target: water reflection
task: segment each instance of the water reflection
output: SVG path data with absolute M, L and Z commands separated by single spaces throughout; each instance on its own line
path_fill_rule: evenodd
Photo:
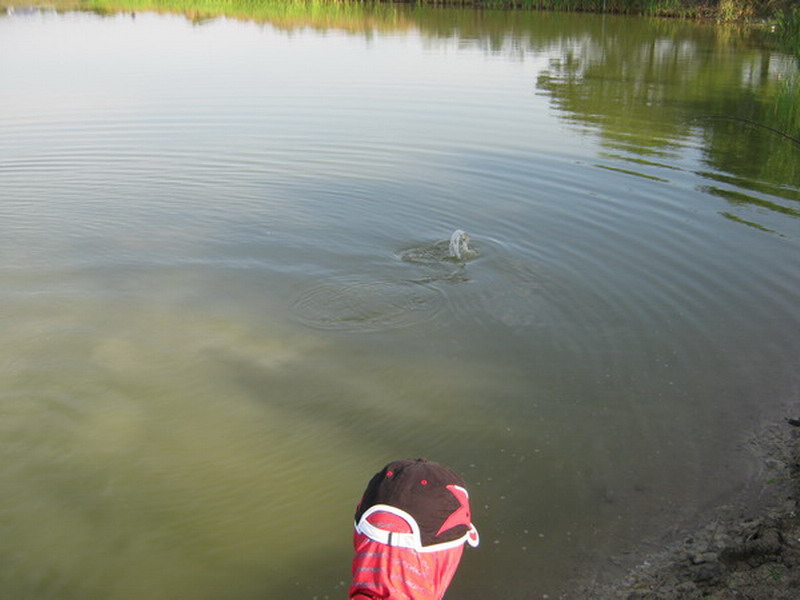
M 792 144 L 759 127 L 745 130 L 769 156 L 750 156 L 734 119 L 698 118 L 735 106 L 747 120 L 767 119 L 767 100 L 792 116 L 790 68 L 745 34 L 683 23 L 527 13 L 456 11 L 316 3 L 306 12 L 289 3 L 228 3 L 183 17 L 128 16 L 149 4 L 93 5 L 113 17 L 80 14 L 3 17 L 3 50 L 0 124 L 2 389 L 1 479 L 9 504 L 0 517 L 0 594 L 11 598 L 338 597 L 349 565 L 350 516 L 366 475 L 397 456 L 424 454 L 462 470 L 471 488 L 485 546 L 467 560 L 451 592 L 455 599 L 553 595 L 616 551 L 685 523 L 748 482 L 749 461 L 737 444 L 748 426 L 776 410 L 796 386 L 797 324 L 797 182 L 792 180 Z M 444 256 L 448 232 L 464 227 L 481 256 L 461 264 Z M 257 20 L 258 24 L 203 19 L 215 14 Z
M 192 0 L 175 0 L 157 3 L 96 0 L 78 5 L 64 3 L 63 8 L 79 7 L 103 14 L 153 10 L 180 12 L 196 22 L 222 15 L 261 22 L 290 32 L 309 27 L 322 31 L 343 31 L 368 37 L 376 33 L 417 31 L 434 47 L 442 40 L 456 40 L 459 46 L 519 60 L 542 53 L 557 54 L 537 77 L 537 88 L 547 95 L 565 120 L 586 131 L 598 134 L 604 147 L 621 154 L 618 159 L 631 162 L 638 157 L 674 159 L 699 147 L 710 170 L 738 178 L 739 185 L 758 192 L 773 183 L 770 194 L 795 202 L 800 181 L 800 105 L 800 79 L 795 58 L 763 45 L 763 32 L 655 19 L 638 19 L 632 29 L 629 18 L 526 12 L 451 10 L 369 3 L 237 2 L 198 5 Z M 618 166 L 602 164 L 601 168 L 625 170 Z M 633 173 L 646 177 L 659 176 L 638 171 Z
M 766 207 L 791 216 L 795 214 L 790 202 L 797 201 L 800 178 L 800 110 L 797 103 L 787 100 L 800 94 L 795 61 L 788 56 L 753 44 L 751 40 L 724 29 L 653 26 L 632 34 L 623 30 L 626 22 L 610 19 L 570 46 L 539 77 L 537 86 L 547 92 L 566 120 L 587 131 L 596 133 L 605 147 L 622 155 L 608 154 L 629 162 L 673 170 L 681 155 L 699 149 L 712 172 L 703 171 L 698 174 L 720 180 L 735 178 L 738 186 L 776 196 L 775 200 L 746 198 L 738 192 L 700 185 L 703 191 L 728 198 L 737 197 L 736 204 Z M 637 176 L 654 177 L 643 172 L 634 172 Z M 654 157 L 668 160 L 653 162 Z

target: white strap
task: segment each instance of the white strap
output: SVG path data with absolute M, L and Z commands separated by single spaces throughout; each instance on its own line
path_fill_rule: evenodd
M 383 504 L 377 504 L 369 508 L 355 525 L 355 529 L 372 540 L 383 544 L 395 547 L 409 548 L 419 552 L 433 552 L 453 548 L 468 542 L 472 547 L 476 547 L 479 542 L 478 532 L 472 524 L 465 535 L 451 541 L 426 546 L 422 545 L 419 526 L 414 518 L 408 513 L 396 507 Z M 376 512 L 387 512 L 397 516 L 406 521 L 412 530 L 408 533 L 403 533 L 387 531 L 369 522 L 367 518 Z

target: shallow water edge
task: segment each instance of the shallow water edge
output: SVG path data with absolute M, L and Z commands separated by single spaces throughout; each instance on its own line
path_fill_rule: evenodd
M 762 468 L 751 489 L 724 500 L 724 504 L 710 508 L 696 527 L 678 532 L 650 546 L 609 557 L 606 570 L 581 581 L 562 596 L 570 598 L 649 598 L 654 600 L 724 598 L 748 597 L 793 600 L 800 585 L 800 431 L 786 420 L 765 425 L 748 443 L 761 462 Z

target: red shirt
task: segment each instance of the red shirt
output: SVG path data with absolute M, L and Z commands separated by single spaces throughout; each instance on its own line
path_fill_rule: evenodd
M 441 600 L 455 573 L 463 552 L 463 545 L 448 549 L 434 552 L 419 552 L 413 549 L 386 545 L 375 541 L 362 534 L 356 532 L 354 537 L 355 555 L 353 561 L 350 594 L 351 600 Z

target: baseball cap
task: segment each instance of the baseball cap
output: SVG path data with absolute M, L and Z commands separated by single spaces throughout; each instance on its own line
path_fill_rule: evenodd
M 459 546 L 466 543 L 473 547 L 479 544 L 479 533 L 472 523 L 468 494 L 464 480 L 452 470 L 438 463 L 421 458 L 391 462 L 373 476 L 366 488 L 355 515 L 356 531 L 379 543 L 416 550 L 418 552 L 433 552 Z

